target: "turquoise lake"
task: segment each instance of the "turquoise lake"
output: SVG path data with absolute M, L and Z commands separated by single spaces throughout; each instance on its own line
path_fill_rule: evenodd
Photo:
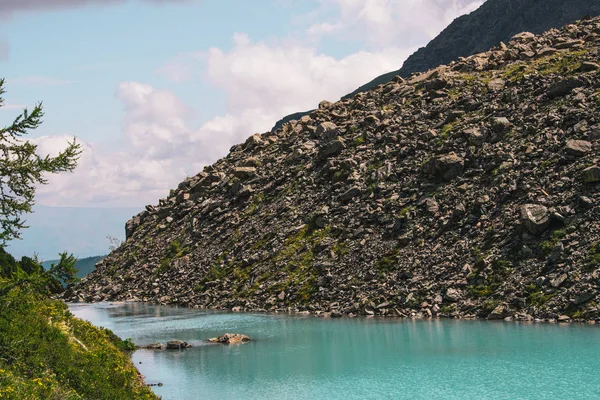
M 162 382 L 164 386 L 152 388 L 165 400 L 210 399 L 533 399 L 600 399 L 600 326 L 591 325 L 442 320 L 395 320 L 370 318 L 330 319 L 300 316 L 224 313 L 133 303 L 117 304 L 70 304 L 72 313 L 97 325 L 109 328 L 123 338 L 132 338 L 137 345 L 178 339 L 190 342 L 195 346 L 188 350 L 162 351 L 139 350 L 133 354 L 133 361 L 148 382 Z M 204 344 L 203 340 L 228 332 L 248 334 L 254 341 L 243 345 L 225 346 Z

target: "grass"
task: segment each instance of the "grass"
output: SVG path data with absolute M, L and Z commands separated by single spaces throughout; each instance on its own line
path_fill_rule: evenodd
M 587 257 L 587 261 L 585 267 L 585 271 L 590 272 L 600 267 L 600 243 L 598 242 L 591 245 L 588 252 Z
M 540 248 L 545 256 L 548 256 L 556 245 L 566 236 L 566 231 L 561 229 L 551 232 L 549 239 L 540 243 Z
M 512 82 L 518 82 L 526 75 L 537 73 L 543 76 L 554 74 L 559 74 L 565 76 L 574 72 L 580 67 L 582 62 L 587 54 L 587 50 L 581 50 L 565 53 L 558 53 L 535 60 L 526 62 L 519 62 L 509 65 L 504 71 L 503 77 Z
M 156 274 L 160 274 L 166 272 L 172 268 L 172 261 L 183 256 L 188 250 L 187 248 L 183 248 L 178 240 L 174 240 L 169 246 L 167 250 L 163 259 L 161 259 L 159 267 L 153 272 Z
M 381 272 L 388 273 L 398 269 L 398 257 L 400 254 L 401 249 L 397 248 L 383 256 L 376 264 L 376 268 Z
M 455 129 L 460 122 L 460 118 L 456 120 L 446 124 L 441 128 L 439 136 L 437 140 L 438 144 L 441 145 L 450 137 L 450 135 Z
M 256 213 L 260 208 L 265 198 L 265 194 L 263 193 L 259 193 L 255 195 L 254 194 L 252 201 L 248 207 L 248 208 L 245 213 L 245 215 L 252 215 Z
M 67 400 L 82 399 L 158 399 L 142 382 L 126 351 L 135 347 L 130 339 L 123 341 L 107 329 L 98 328 L 73 316 L 64 303 L 50 299 L 32 291 L 26 287 L 14 287 L 0 297 L 0 382 L 0 399 L 63 399 Z

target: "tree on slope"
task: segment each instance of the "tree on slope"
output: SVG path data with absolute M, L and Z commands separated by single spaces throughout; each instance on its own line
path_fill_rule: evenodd
M 78 159 L 81 153 L 81 148 L 75 139 L 62 151 L 55 157 L 46 156 L 42 157 L 36 154 L 37 145 L 23 139 L 23 136 L 40 126 L 43 115 L 42 104 L 38 103 L 31 112 L 26 109 L 19 115 L 15 119 L 11 125 L 0 129 L 0 247 L 4 247 L 7 241 L 20 237 L 20 231 L 27 226 L 22 218 L 23 214 L 32 212 L 35 197 L 36 185 L 47 184 L 47 179 L 44 174 L 71 171 L 76 167 Z M 4 106 L 4 79 L 0 79 L 0 107 Z

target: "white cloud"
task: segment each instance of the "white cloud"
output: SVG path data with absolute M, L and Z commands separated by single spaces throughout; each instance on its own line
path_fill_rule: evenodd
M 322 35 L 333 34 L 349 36 L 355 39 L 363 38 L 373 47 L 382 47 L 401 44 L 410 47 L 425 44 L 443 30 L 454 19 L 459 16 L 472 11 L 483 4 L 484 0 L 405 0 L 401 1 L 389 0 L 321 0 L 321 12 L 316 13 L 318 19 L 321 15 L 334 12 L 338 21 L 332 22 L 317 21 L 307 28 L 307 32 L 313 34 L 318 32 Z
M 170 80 L 177 83 L 187 81 L 197 75 L 200 65 L 199 63 L 205 58 L 202 52 L 192 52 L 190 53 L 181 54 L 168 61 L 161 67 L 155 70 L 155 72 L 166 76 Z
M 272 110 L 276 112 L 290 112 L 315 107 L 318 102 L 325 99 L 334 100 L 377 75 L 397 68 L 402 59 L 409 55 L 412 49 L 403 50 L 395 47 L 384 48 L 376 52 L 359 52 L 340 59 L 329 56 L 318 51 L 314 48 L 292 43 L 284 43 L 268 44 L 264 42 L 253 42 L 245 35 L 237 34 L 234 38 L 234 46 L 228 53 L 216 48 L 209 49 L 207 75 L 209 81 L 226 92 L 230 108 L 235 111 L 250 109 Z
M 191 126 L 191 109 L 171 91 L 138 82 L 121 82 L 116 91 L 116 96 L 124 105 L 123 140 L 117 153 L 90 143 L 85 143 L 85 152 L 75 173 L 55 176 L 49 186 L 40 188 L 40 203 L 48 205 L 100 205 L 125 206 L 155 203 L 186 176 L 194 175 L 204 166 L 225 155 L 232 145 L 243 141 L 252 133 L 268 131 L 276 120 L 289 113 L 314 108 L 322 100 L 335 100 L 382 73 L 398 69 L 406 57 L 436 34 L 456 16 L 472 9 L 482 1 L 467 0 L 321 0 L 322 12 L 334 10 L 335 17 L 330 21 L 314 20 L 305 29 L 305 39 L 317 39 L 315 46 L 289 39 L 254 41 L 244 33 L 234 33 L 232 49 L 213 48 L 179 55 L 156 71 L 179 83 L 200 75 L 227 95 L 227 111 L 198 126 Z M 318 47 L 318 39 L 337 35 L 349 35 L 370 49 L 334 58 Z M 53 138 L 36 138 L 40 151 L 54 151 L 67 141 L 65 137 Z

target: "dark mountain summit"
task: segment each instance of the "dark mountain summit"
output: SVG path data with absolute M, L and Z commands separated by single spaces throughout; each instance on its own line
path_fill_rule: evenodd
M 397 75 L 406 78 L 416 72 L 423 72 L 443 64 L 484 51 L 507 41 L 516 34 L 522 32 L 542 33 L 552 28 L 557 28 L 577 20 L 587 15 L 600 15 L 600 0 L 488 0 L 479 8 L 470 14 L 461 16 L 454 21 L 425 47 L 421 48 L 407 59 L 399 70 L 390 72 L 378 77 L 343 97 L 347 98 L 389 82 Z M 285 117 L 277 122 L 274 129 L 280 128 L 283 123 L 307 114 L 300 112 Z
M 244 143 L 233 147 L 227 156 L 182 183 L 156 206 L 150 206 L 126 224 L 127 240 L 66 296 L 72 301 L 133 300 L 239 310 L 296 311 L 350 315 L 479 317 L 525 319 L 600 319 L 600 17 L 553 29 L 539 36 L 523 32 L 495 48 L 406 79 L 401 78 L 337 103 L 321 103 L 319 109 L 270 133 L 253 135 Z

